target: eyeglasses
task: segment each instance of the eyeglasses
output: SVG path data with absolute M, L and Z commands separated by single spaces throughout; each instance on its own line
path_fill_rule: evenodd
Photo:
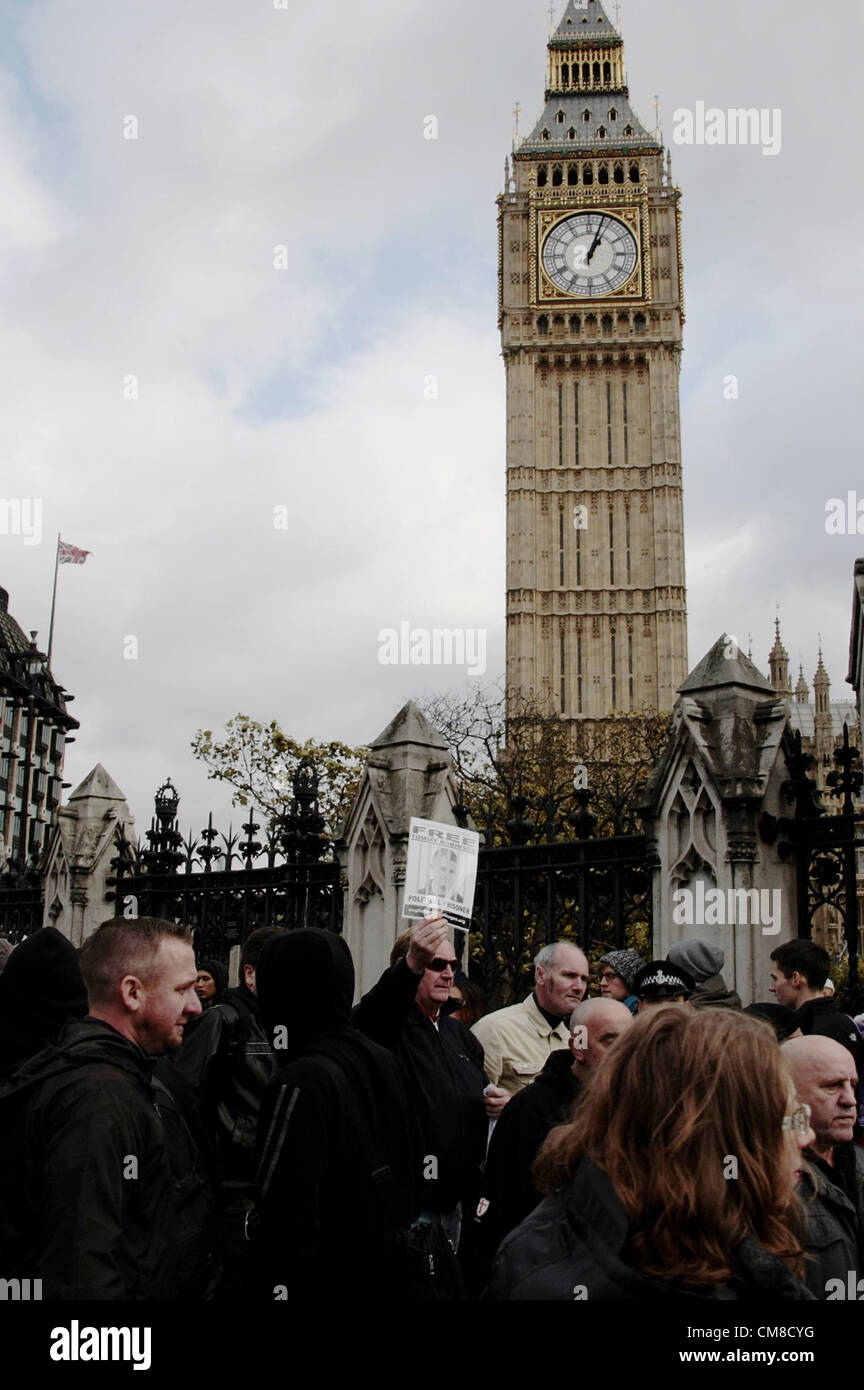
M 792 1114 L 784 1117 L 781 1124 L 782 1130 L 787 1131 L 805 1132 L 810 1128 L 811 1112 L 810 1106 L 805 1103 L 800 1105 Z
M 456 960 L 446 960 L 442 958 L 435 958 L 429 964 L 427 968 L 437 973 L 441 973 L 450 967 L 455 970 Z
M 600 974 L 600 982 L 608 982 L 618 978 L 617 972 L 611 971 L 607 971 Z

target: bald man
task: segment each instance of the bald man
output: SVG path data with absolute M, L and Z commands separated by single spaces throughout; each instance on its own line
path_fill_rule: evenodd
M 632 1024 L 633 1016 L 625 1003 L 609 998 L 598 998 L 579 1003 L 570 1017 L 569 1049 L 552 1052 L 537 1079 L 512 1098 L 500 1114 L 491 1139 L 484 1172 L 481 1199 L 474 1218 L 474 1244 L 479 1265 L 487 1277 L 492 1258 L 501 1240 L 532 1211 L 541 1198 L 531 1182 L 531 1166 L 551 1127 L 568 1120 L 574 1104 L 588 1076 L 600 1065 L 607 1051 Z
M 857 1070 L 850 1051 L 842 1044 L 824 1035 L 812 1034 L 784 1042 L 783 1051 L 791 1067 L 798 1102 L 809 1105 L 814 1140 L 803 1152 L 812 1167 L 803 1171 L 799 1191 L 805 1203 L 808 1226 L 807 1250 L 816 1262 L 809 1261 L 805 1275 L 810 1290 L 820 1298 L 847 1296 L 836 1291 L 847 1289 L 851 1272 L 856 1280 L 864 1274 L 864 1151 L 852 1142 L 857 1110 L 856 1099 Z

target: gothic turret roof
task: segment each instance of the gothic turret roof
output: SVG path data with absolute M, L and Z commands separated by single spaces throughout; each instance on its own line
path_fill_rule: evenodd
M 579 155 L 580 150 L 590 150 L 593 156 L 607 150 L 621 149 L 630 151 L 661 148 L 657 138 L 646 131 L 631 106 L 626 91 L 597 93 L 585 92 L 553 93 L 548 99 L 541 116 L 531 133 L 517 145 L 517 154 L 536 153 Z M 564 122 L 558 120 L 559 111 L 564 113 Z M 575 136 L 570 139 L 569 130 L 574 130 Z
M 781 640 L 779 618 L 775 620 L 775 642 L 770 654 L 769 659 L 777 659 L 788 660 L 788 654 Z
M 659 139 L 645 129 L 630 104 L 624 64 L 622 39 L 599 0 L 588 0 L 582 7 L 574 0 L 569 0 L 565 12 L 549 42 L 549 70 L 544 111 L 529 135 L 516 144 L 515 152 L 518 156 L 567 153 L 574 156 L 588 152 L 593 155 L 605 151 L 660 150 Z M 587 47 L 597 48 L 596 58 L 582 64 L 592 69 L 586 79 L 576 79 L 578 63 L 573 59 L 573 86 L 567 74 L 567 48 L 572 45 Z
M 381 749 L 394 747 L 398 744 L 414 744 L 425 747 L 447 750 L 447 744 L 438 730 L 434 727 L 414 700 L 409 700 L 371 744 L 371 749 Z
M 818 657 L 818 662 L 814 678 L 814 690 L 817 686 L 830 686 L 830 680 L 824 666 L 823 659 L 823 654 L 820 646 Z
M 125 802 L 126 798 L 114 779 L 101 764 L 96 764 L 91 771 L 69 796 L 69 803 L 93 798 L 97 798 L 109 801 Z
M 615 26 L 608 17 L 600 0 L 589 0 L 581 5 L 575 0 L 568 0 L 564 14 L 553 35 L 552 42 L 560 41 L 571 42 L 599 39 L 607 43 L 621 43 L 620 36 Z
M 802 703 L 809 702 L 809 687 L 803 671 L 803 664 L 799 664 L 799 676 L 795 688 L 795 695 L 797 703 Z
M 690 695 L 724 686 L 738 686 L 768 694 L 774 693 L 773 688 L 748 657 L 737 646 L 734 639 L 725 633 L 715 643 L 690 674 L 679 689 L 679 693 Z

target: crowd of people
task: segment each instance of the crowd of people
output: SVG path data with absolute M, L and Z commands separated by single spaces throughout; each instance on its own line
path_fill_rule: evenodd
M 77 951 L 59 931 L 44 927 L 0 958 L 0 1279 L 39 1280 L 44 1300 L 309 1300 L 332 1294 L 335 1269 L 354 1301 L 488 1300 L 821 1299 L 841 1298 L 864 1270 L 864 1033 L 834 1002 L 828 954 L 810 940 L 789 940 L 771 953 L 770 1001 L 745 1007 L 723 978 L 724 954 L 710 941 L 687 939 L 653 962 L 626 948 L 607 952 L 593 966 L 573 940 L 545 945 L 534 961 L 534 988 L 524 1001 L 488 1012 L 481 991 L 459 971 L 447 921 L 433 916 L 399 937 L 382 978 L 356 1003 L 352 954 L 339 934 L 259 928 L 244 942 L 236 988 L 220 960 L 197 959 L 187 929 L 153 918 L 106 921 Z

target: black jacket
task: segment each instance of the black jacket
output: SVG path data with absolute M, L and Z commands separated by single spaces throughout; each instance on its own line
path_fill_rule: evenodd
M 415 1213 L 420 1172 L 419 1136 L 404 1072 L 391 1053 L 369 1041 L 349 1022 L 354 984 L 353 964 L 344 940 L 330 931 L 296 930 L 266 944 L 256 972 L 267 1034 L 286 1043 L 275 1052 L 285 1059 L 261 1104 L 259 1131 L 260 1164 L 253 1227 L 253 1258 L 261 1297 L 308 1300 L 339 1299 L 386 1302 L 399 1298 L 402 1291 L 397 1247 L 398 1233 Z
M 44 1300 L 170 1299 L 201 1294 L 209 1280 L 212 1253 L 204 1250 L 212 1207 L 203 1176 L 197 1171 L 194 1139 L 164 1092 L 155 1092 L 152 1077 L 154 1061 L 109 1025 L 89 1017 L 66 1025 L 56 1042 L 22 1067 L 0 1092 L 0 1266 L 5 1274 L 42 1278 Z
M 88 1010 L 87 993 L 80 970 L 78 952 L 60 931 L 51 926 L 35 931 L 14 949 L 0 977 L 0 1077 L 9 1077 L 29 1058 L 54 1041 L 68 1019 L 86 1017 Z
M 807 1253 L 814 1258 L 808 1261 L 805 1275 L 808 1286 L 817 1298 L 826 1299 L 828 1280 L 840 1278 L 845 1289 L 850 1270 L 859 1278 L 864 1271 L 864 1151 L 858 1145 L 850 1143 L 836 1146 L 834 1150 L 834 1167 L 829 1166 L 809 1150 L 804 1152 L 811 1166 L 803 1170 L 800 1189 L 807 1219 Z
M 552 1052 L 537 1078 L 508 1102 L 496 1124 L 489 1147 L 481 1185 L 482 1197 L 474 1216 L 474 1246 L 481 1261 L 485 1260 L 486 1279 L 492 1259 L 502 1239 L 531 1212 L 542 1198 L 532 1183 L 531 1171 L 534 1160 L 548 1133 L 556 1125 L 568 1119 L 580 1089 L 580 1080 L 573 1072 L 573 1056 L 569 1048 Z
M 366 1036 L 398 1055 L 406 1068 L 420 1117 L 425 1157 L 422 1207 L 437 1212 L 451 1211 L 461 1200 L 472 1210 L 477 1201 L 480 1166 L 484 1157 L 488 1128 L 483 1091 L 486 1084 L 482 1047 L 467 1027 L 442 1013 L 436 1026 L 417 1006 L 415 998 L 420 979 L 402 960 L 384 973 L 376 985 L 363 997 L 354 1012 L 354 1023 Z
M 641 1273 L 626 1263 L 625 1249 L 629 1232 L 628 1216 L 606 1175 L 586 1157 L 581 1158 L 567 1187 L 546 1199 L 501 1243 L 486 1298 L 500 1300 L 615 1300 L 645 1300 L 670 1296 L 717 1300 L 770 1298 L 812 1300 L 813 1295 L 782 1263 L 749 1237 L 732 1252 L 733 1280 L 714 1290 L 696 1291 Z
M 227 991 L 222 1000 L 202 1014 L 173 1060 L 173 1065 L 198 1093 L 207 1130 L 217 1150 L 224 1197 L 229 1201 L 253 1190 L 256 1166 L 255 1149 L 260 1102 L 265 1089 L 276 1072 L 276 1060 L 265 1031 L 258 999 L 244 986 Z
M 838 1009 L 834 1000 L 824 995 L 806 1001 L 795 1011 L 799 1026 L 804 1035 L 816 1034 L 831 1037 L 846 1047 L 855 1060 L 859 1078 L 864 1077 L 864 1044 L 852 1018 Z

